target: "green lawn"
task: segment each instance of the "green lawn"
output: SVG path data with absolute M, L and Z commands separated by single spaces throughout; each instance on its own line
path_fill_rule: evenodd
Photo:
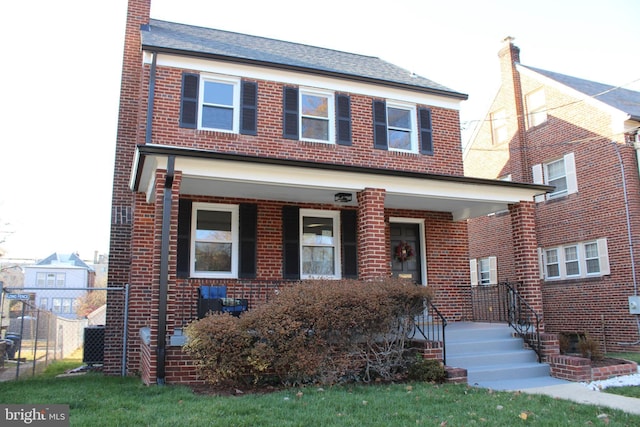
M 626 426 L 640 425 L 640 416 L 627 414 L 620 411 L 584 405 L 543 396 L 518 393 L 496 392 L 459 385 L 436 385 L 421 383 L 368 386 L 313 387 L 292 389 L 268 394 L 246 394 L 239 397 L 221 397 L 196 395 L 188 387 L 174 386 L 144 386 L 138 378 L 106 377 L 98 373 L 66 378 L 56 378 L 52 375 L 68 367 L 55 362 L 48 370 L 47 375 L 25 380 L 0 383 L 0 401 L 6 403 L 69 404 L 71 409 L 70 420 L 72 426 L 277 426 L 468 426 L 472 425 L 501 426 L 531 425 L 540 426 L 580 426 L 593 425 Z
M 603 392 L 625 396 L 629 397 L 640 398 L 640 385 L 638 386 L 610 387 L 603 390 Z M 640 365 L 640 352 L 636 352 L 632 353 L 608 353 L 607 356 L 608 357 L 630 360 L 634 361 Z

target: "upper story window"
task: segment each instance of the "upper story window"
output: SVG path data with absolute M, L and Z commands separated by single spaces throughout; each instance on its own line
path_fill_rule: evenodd
M 231 278 L 237 277 L 238 265 L 238 205 L 211 204 L 207 203 L 194 203 L 191 231 L 191 276 L 196 277 Z
M 37 272 L 36 277 L 37 287 L 64 287 L 65 285 L 66 277 L 65 273 L 55 273 Z
M 528 127 L 535 127 L 547 121 L 547 115 L 546 111 L 547 109 L 545 95 L 543 88 L 540 88 L 526 95 L 526 100 L 528 123 Z
M 257 83 L 243 80 L 232 77 L 184 73 L 182 79 L 182 86 L 180 120 L 180 127 L 235 133 L 251 134 L 255 135 L 257 131 Z
M 381 101 L 377 100 L 373 102 L 374 147 L 378 149 L 429 154 L 433 154 L 433 146 L 431 116 L 431 110 L 427 108 L 416 109 L 415 105 L 390 101 Z
M 292 87 L 285 87 L 283 91 L 283 137 L 289 139 L 344 145 L 351 145 L 351 123 L 350 96 L 342 94 L 334 94 L 333 92 L 316 89 Z
M 508 136 L 507 125 L 506 111 L 504 109 L 500 109 L 492 114 L 491 120 L 492 124 L 492 135 L 494 144 L 498 144 L 506 141 Z
M 237 133 L 239 120 L 238 108 L 239 104 L 239 80 L 225 80 L 202 77 L 201 92 L 200 96 L 202 100 L 200 104 L 200 128 L 207 129 L 226 131 Z
M 340 211 L 309 210 L 301 209 L 300 216 L 301 235 L 300 239 L 301 249 L 301 278 L 340 278 L 340 239 Z
M 334 105 L 333 94 L 314 91 L 300 90 L 300 119 L 301 139 L 317 142 L 321 142 L 334 143 L 335 139 L 333 129 L 335 129 L 335 118 L 333 108 Z
M 574 153 L 569 153 L 558 159 L 542 164 L 537 164 L 532 167 L 533 181 L 538 184 L 544 184 L 554 186 L 554 190 L 546 195 L 548 199 L 558 198 L 569 194 L 576 193 L 578 189 L 576 173 L 575 158 Z M 536 196 L 536 202 L 544 201 L 544 196 Z
M 599 239 L 595 241 L 578 243 L 544 249 L 539 249 L 539 253 L 541 269 L 541 276 L 546 280 L 556 280 L 591 277 L 598 277 L 610 274 L 610 270 L 608 256 L 607 239 Z
M 493 256 L 482 258 L 475 258 L 470 260 L 470 272 L 471 286 L 486 285 L 497 284 L 497 257 Z

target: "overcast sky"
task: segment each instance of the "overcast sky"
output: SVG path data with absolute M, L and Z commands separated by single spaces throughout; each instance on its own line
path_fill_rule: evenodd
M 110 202 L 127 0 L 90 1 L 84 0 L 63 0 L 7 1 L 0 2 L 0 35 L 3 47 L 0 80 L 1 130 L 0 237 L 6 258 L 43 258 L 54 252 L 79 252 L 83 259 L 92 259 L 94 251 L 105 253 L 109 250 Z M 515 37 L 523 64 L 604 83 L 640 90 L 640 32 L 639 28 L 640 2 L 636 0 L 535 0 L 525 1 L 503 0 L 397 0 L 390 2 L 363 0 L 326 0 L 316 3 L 286 0 L 239 0 L 232 2 L 205 0 L 152 0 L 152 17 L 167 20 L 290 41 L 378 57 L 470 96 L 461 106 L 462 124 L 469 128 L 482 119 L 499 83 L 498 51 L 505 36 Z

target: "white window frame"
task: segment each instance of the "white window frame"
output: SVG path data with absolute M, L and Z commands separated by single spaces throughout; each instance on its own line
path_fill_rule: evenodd
M 540 272 L 541 278 L 547 281 L 551 281 L 577 279 L 581 279 L 593 277 L 602 277 L 610 274 L 607 239 L 603 238 L 594 240 L 546 248 L 539 248 L 538 252 L 539 254 Z M 579 274 L 568 274 L 566 267 L 568 263 L 577 261 L 573 259 L 567 259 L 565 249 L 576 247 Z M 597 257 L 587 257 L 586 247 L 595 244 L 598 252 L 597 260 L 598 260 L 599 271 L 595 272 L 589 272 L 587 266 L 587 261 L 595 259 Z M 548 256 L 549 252 L 555 252 L 557 256 L 557 260 L 552 263 L 558 266 L 558 276 L 549 276 L 549 265 Z
M 500 109 L 492 113 L 492 131 L 493 141 L 494 145 L 504 142 L 508 139 L 508 130 L 506 114 L 506 109 Z
M 333 92 L 324 90 L 300 87 L 298 91 L 298 101 L 299 105 L 298 124 L 300 141 L 316 142 L 330 144 L 335 144 L 336 137 L 335 106 L 335 95 Z M 303 104 L 302 100 L 304 95 L 311 96 L 322 97 L 327 99 L 327 118 L 311 115 L 304 115 L 302 108 Z M 303 135 L 303 119 L 308 118 L 319 120 L 325 120 L 327 123 L 327 140 L 312 138 L 305 138 Z
M 392 101 L 386 100 L 386 108 L 385 112 L 387 120 L 387 147 L 389 151 L 403 152 L 414 153 L 418 153 L 418 149 L 419 145 L 418 140 L 417 110 L 415 104 L 399 102 L 400 101 Z M 410 128 L 406 130 L 410 133 L 410 140 L 411 146 L 410 150 L 395 148 L 391 146 L 391 139 L 388 134 L 392 130 L 403 130 L 403 128 L 396 128 L 389 125 L 389 108 L 405 110 L 409 111 L 410 124 Z
M 308 209 L 300 209 L 300 228 L 299 232 L 300 240 L 299 255 L 300 263 L 300 275 L 301 279 L 341 279 L 341 240 L 340 211 Z M 332 247 L 334 250 L 334 275 L 322 275 L 304 274 L 303 261 L 303 248 L 306 246 L 321 246 Z M 333 244 L 324 244 L 305 245 L 303 236 L 304 228 L 304 217 L 329 218 L 333 220 Z
M 470 259 L 470 279 L 472 287 L 481 286 L 488 286 L 497 284 L 498 280 L 497 269 L 497 256 L 491 256 L 487 257 Z M 488 273 L 488 280 L 482 279 L 482 273 Z M 483 270 L 483 265 L 486 267 Z
M 535 196 L 535 201 L 538 202 L 563 197 L 578 192 L 578 188 L 575 159 L 575 153 L 566 153 L 563 157 L 541 164 L 537 164 L 532 167 L 533 183 L 540 184 L 551 185 L 549 179 L 549 165 L 559 162 L 563 162 L 564 170 L 564 177 L 566 181 L 566 190 L 554 191 L 545 195 Z
M 192 205 L 191 231 L 190 240 L 190 276 L 197 278 L 238 278 L 239 238 L 239 205 L 224 204 L 206 203 L 197 202 Z M 232 244 L 231 254 L 231 272 L 218 272 L 200 271 L 196 270 L 196 246 L 197 216 L 199 211 L 206 211 L 231 212 L 231 233 L 232 239 L 228 242 Z
M 61 313 L 62 307 L 62 298 L 52 298 L 52 309 L 51 307 L 52 312 L 57 313 Z
M 47 310 L 48 308 L 48 297 L 41 297 L 39 300 L 39 309 L 43 310 Z
M 65 287 L 66 283 L 66 274 L 64 273 L 55 273 L 55 286 L 58 287 Z
M 198 100 L 198 129 L 229 133 L 239 133 L 240 113 L 240 91 L 241 79 L 229 76 L 202 74 L 200 76 Z M 216 104 L 205 104 L 205 82 L 211 82 L 231 85 L 233 88 L 232 106 L 223 105 L 219 105 L 225 107 L 229 107 L 233 109 L 232 118 L 232 130 L 219 128 L 205 127 L 202 122 L 203 120 L 203 112 L 205 105 L 209 105 L 216 106 Z
M 539 88 L 526 94 L 527 113 L 528 127 L 530 128 L 538 126 L 546 122 L 548 118 L 547 115 L 547 106 L 544 88 Z

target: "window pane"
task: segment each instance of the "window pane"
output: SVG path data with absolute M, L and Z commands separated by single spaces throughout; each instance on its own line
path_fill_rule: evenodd
M 233 130 L 233 109 L 229 108 L 207 106 L 203 106 L 202 121 L 202 127 L 227 130 Z
M 411 150 L 411 137 L 410 132 L 393 130 L 389 130 L 388 135 L 389 143 L 389 147 L 392 148 L 406 150 Z
M 319 96 L 304 94 L 302 94 L 301 111 L 302 115 L 319 117 L 328 118 L 328 98 L 323 96 Z
M 304 138 L 321 140 L 325 141 L 329 141 L 328 121 L 308 118 L 302 118 L 302 137 Z
M 233 105 L 233 85 L 217 82 L 205 81 L 204 92 L 204 103 L 209 104 L 213 104 L 231 106 Z
M 196 271 L 219 272 L 231 272 L 231 251 L 232 247 L 231 243 L 215 243 L 197 242 L 195 245 L 195 267 Z
M 209 211 L 201 210 L 197 212 L 196 239 L 198 240 L 202 240 L 222 242 L 229 242 L 232 240 L 231 225 L 231 212 L 217 211 Z
M 547 164 L 547 171 L 549 180 L 553 180 L 562 177 L 563 177 L 567 174 L 565 172 L 564 161 L 558 161 L 551 163 Z
M 334 247 L 303 247 L 302 254 L 302 264 L 303 274 L 308 275 L 322 275 L 331 276 L 335 274 L 334 267 Z
M 552 250 L 547 250 L 545 253 L 546 257 L 546 261 L 547 277 L 559 277 L 560 273 L 559 274 L 558 253 L 556 248 Z
M 333 226 L 333 218 L 315 217 L 303 217 L 303 228 L 302 245 L 334 245 Z
M 585 252 L 586 260 L 587 274 L 600 273 L 599 262 L 598 248 L 596 243 L 585 244 Z
M 410 129 L 411 127 L 410 114 L 409 110 L 395 108 L 389 107 L 387 109 L 388 119 L 388 126 L 397 128 Z

